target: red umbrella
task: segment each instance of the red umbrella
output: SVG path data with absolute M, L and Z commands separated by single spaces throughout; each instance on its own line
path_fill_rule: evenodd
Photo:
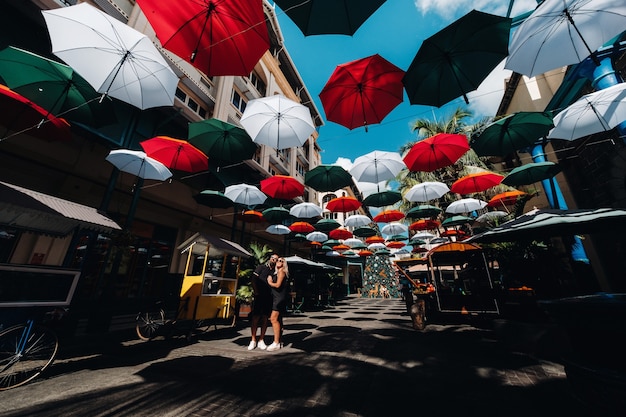
M 289 228 L 292 232 L 299 233 L 309 233 L 315 230 L 315 229 L 310 223 L 301 221 L 300 221 L 292 223 L 289 227 Z
M 269 38 L 264 12 L 262 0 L 238 0 L 216 1 L 180 0 L 174 1 L 152 0 L 139 0 L 137 1 L 164 48 L 184 59 L 209 76 L 230 75 L 248 76 L 270 45 Z
M 332 212 L 340 212 L 344 213 L 356 210 L 361 207 L 361 203 L 354 197 L 345 196 L 343 197 L 339 197 L 332 199 L 327 203 L 326 208 L 327 209 Z
M 157 136 L 139 143 L 147 155 L 159 161 L 169 168 L 187 172 L 199 172 L 208 170 L 208 157 L 200 150 L 185 140 L 178 139 L 167 136 Z
M 502 205 L 507 206 L 515 205 L 518 199 L 526 195 L 527 193 L 517 190 L 513 190 L 498 194 L 492 197 L 489 201 L 487 205 L 489 207 L 498 207 Z
M 273 175 L 275 176 L 262 180 L 260 183 L 260 188 L 264 193 L 273 198 L 280 199 L 284 199 L 288 200 L 300 196 L 304 193 L 304 185 L 291 176 L 281 175 Z
M 439 221 L 427 219 L 421 219 L 409 225 L 409 230 L 428 230 L 437 229 L 441 224 Z
M 341 228 L 336 228 L 338 229 L 331 230 L 328 234 L 329 238 L 334 239 L 344 240 L 353 237 L 353 233 L 345 229 Z
M 377 223 L 385 223 L 397 221 L 403 219 L 406 215 L 398 210 L 391 210 L 387 210 L 381 211 L 377 216 L 373 217 L 373 221 Z
M 440 133 L 415 143 L 403 159 L 409 170 L 414 172 L 418 171 L 429 172 L 454 164 L 458 159 L 470 149 L 466 135 L 457 134 Z
M 371 56 L 346 63 L 337 66 L 319 95 L 321 101 L 328 120 L 335 122 L 350 129 L 365 126 L 366 132 L 368 125 L 380 123 L 384 117 L 403 101 L 403 88 L 402 79 L 405 72 L 377 54 L 376 54 Z
M 460 178 L 453 183 L 450 189 L 453 193 L 466 194 L 481 192 L 500 184 L 504 177 L 505 176 L 486 171 L 485 171 L 467 175 Z

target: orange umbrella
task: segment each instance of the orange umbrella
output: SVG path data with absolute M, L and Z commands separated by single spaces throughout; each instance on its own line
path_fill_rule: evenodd
M 295 222 L 290 225 L 289 228 L 292 232 L 301 233 L 309 233 L 315 230 L 315 229 L 310 223 L 302 221 L 298 221 L 300 222 Z
M 363 256 L 364 257 L 373 255 L 373 252 L 365 249 L 366 250 L 363 250 L 359 251 L 359 256 Z
M 403 159 L 409 170 L 413 172 L 419 171 L 430 172 L 453 164 L 470 149 L 469 143 L 465 135 L 459 134 L 440 133 L 433 136 L 417 142 L 412 147 Z
M 385 239 L 381 236 L 376 235 L 376 236 L 367 237 L 365 240 L 365 243 L 368 244 L 377 243 L 381 243 L 385 242 Z
M 398 210 L 390 209 L 392 210 L 386 210 L 382 211 L 377 215 L 373 219 L 374 222 L 380 223 L 384 223 L 396 221 L 403 219 L 405 217 L 404 213 L 403 213 Z
M 204 171 L 208 170 L 208 156 L 186 140 L 178 139 L 167 136 L 157 136 L 146 140 L 139 143 L 147 155 L 162 163 L 169 168 L 192 173 Z
M 361 203 L 354 197 L 345 196 L 332 199 L 327 203 L 326 208 L 327 209 L 332 212 L 340 212 L 344 213 L 356 210 L 361 207 Z
M 329 238 L 334 239 L 342 239 L 340 240 L 347 239 L 353 237 L 353 236 L 352 232 L 351 232 L 346 229 L 340 228 L 336 228 L 338 229 L 331 230 L 328 234 Z
M 411 224 L 409 227 L 410 230 L 429 230 L 436 229 L 442 224 L 438 221 L 429 219 L 421 219 Z
M 389 248 L 393 248 L 398 249 L 403 247 L 407 245 L 403 242 L 399 241 L 390 241 L 392 242 L 387 242 L 386 245 Z
M 512 190 L 514 191 L 509 191 L 502 193 L 496 195 L 490 199 L 487 205 L 489 207 L 497 207 L 501 205 L 506 206 L 510 206 L 515 204 L 518 200 L 520 198 L 526 195 L 527 193 L 517 190 Z
M 283 175 L 275 175 L 266 179 L 265 179 L 260 182 L 260 189 L 269 196 L 276 199 L 284 199 L 289 200 L 302 195 L 304 192 L 304 184 L 300 183 L 297 179 L 291 176 Z
M 481 192 L 500 184 L 504 177 L 505 176 L 491 172 L 485 171 L 467 175 L 460 178 L 453 183 L 450 189 L 453 193 L 466 194 Z
M 264 218 L 262 213 L 254 210 L 248 210 L 238 214 L 237 217 L 241 220 L 248 223 L 260 223 L 265 221 L 265 218 Z
M 461 237 L 466 235 L 466 233 L 461 230 L 452 229 L 448 229 L 443 232 L 440 233 L 440 237 L 453 237 L 451 236 Z
M 349 246 L 342 244 L 334 246 L 331 248 L 336 251 L 341 252 L 349 250 L 350 248 Z

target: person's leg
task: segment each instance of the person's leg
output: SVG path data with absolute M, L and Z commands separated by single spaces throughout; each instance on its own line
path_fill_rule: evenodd
M 267 346 L 264 341 L 264 339 L 268 325 L 268 317 L 265 315 L 263 315 L 259 317 L 259 322 L 260 334 L 257 340 L 257 347 L 262 350 L 266 350 Z
M 280 316 L 278 311 L 272 310 L 270 317 L 270 322 L 271 322 L 274 335 L 274 339 L 273 343 L 269 346 L 267 348 L 268 351 L 271 351 L 280 349 L 281 326 L 280 321 Z
M 259 319 L 260 318 L 258 315 L 254 315 L 251 319 L 251 340 L 249 344 L 247 349 L 249 350 L 253 350 L 257 345 L 257 340 L 256 336 L 258 327 Z

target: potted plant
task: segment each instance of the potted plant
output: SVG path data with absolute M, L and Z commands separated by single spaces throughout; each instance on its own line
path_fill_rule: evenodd
M 250 276 L 253 271 L 252 269 L 240 270 L 239 277 L 245 284 L 239 286 L 235 294 L 235 296 L 238 308 L 238 316 L 245 316 L 247 317 L 251 310 L 251 306 L 254 299 L 254 290 L 250 281 Z

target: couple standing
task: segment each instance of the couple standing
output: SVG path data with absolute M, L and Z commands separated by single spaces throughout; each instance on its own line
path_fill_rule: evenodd
M 252 275 L 252 284 L 254 291 L 254 298 L 251 316 L 251 340 L 247 349 L 252 350 L 257 347 L 262 350 L 272 351 L 279 350 L 282 346 L 283 315 L 286 310 L 288 291 L 288 266 L 286 260 L 273 253 L 267 263 L 259 266 Z M 275 340 L 268 347 L 263 341 L 268 325 L 268 316 L 272 326 Z M 260 335 L 257 341 L 257 330 L 260 326 Z

